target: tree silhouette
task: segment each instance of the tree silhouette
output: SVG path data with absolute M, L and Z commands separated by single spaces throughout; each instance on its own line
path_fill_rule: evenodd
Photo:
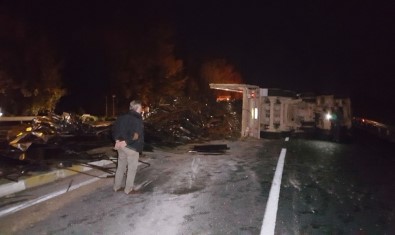
M 33 96 L 30 113 L 34 115 L 41 113 L 50 112 L 54 112 L 56 105 L 60 98 L 66 94 L 66 90 L 62 88 L 61 75 L 61 71 L 62 65 L 59 58 L 58 60 L 55 50 L 46 37 L 44 35 L 39 39 L 37 48 L 39 48 L 38 54 L 36 54 L 38 61 L 39 71 L 38 78 L 32 85 L 34 89 Z
M 107 35 L 106 40 L 106 44 L 107 52 L 111 62 L 111 69 L 112 89 L 118 93 L 120 97 L 125 102 L 129 101 L 134 98 L 142 99 L 144 103 L 154 103 L 159 102 L 161 96 L 177 96 L 184 95 L 185 91 L 186 77 L 183 73 L 183 64 L 182 60 L 176 58 L 174 54 L 174 45 L 171 38 L 172 32 L 168 27 L 162 25 L 159 27 L 152 27 L 149 31 L 145 28 L 141 31 L 138 27 L 134 28 L 129 28 L 127 32 L 120 30 Z
M 201 76 L 203 81 L 208 85 L 209 83 L 232 84 L 240 84 L 244 82 L 241 75 L 235 68 L 235 67 L 224 59 L 213 59 L 203 63 L 201 69 Z M 217 95 L 229 95 L 233 97 L 237 97 L 237 93 L 231 93 L 224 91 L 217 91 L 217 90 L 213 92 Z
M 61 86 L 61 64 L 56 54 L 55 45 L 51 45 L 50 41 L 45 33 L 32 26 L 30 22 L 23 18 L 19 13 L 17 8 L 10 8 L 6 11 L 2 11 L 0 15 L 0 43 L 0 63 L 1 105 L 6 108 L 9 114 L 16 115 L 36 115 L 40 112 L 45 111 L 53 111 L 59 99 L 65 94 L 65 90 Z

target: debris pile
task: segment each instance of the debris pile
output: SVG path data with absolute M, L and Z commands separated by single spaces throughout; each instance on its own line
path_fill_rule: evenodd
M 51 168 L 60 168 L 75 165 L 85 165 L 92 161 L 107 160 L 116 161 L 116 152 L 112 150 L 111 129 L 112 121 L 102 122 L 95 118 L 84 116 L 79 116 L 67 113 L 61 115 L 51 114 L 47 116 L 37 117 L 30 123 L 21 124 L 8 131 L 7 141 L 1 143 L 0 150 L 0 178 L 17 181 L 19 177 L 34 171 L 45 171 Z M 208 104 L 184 98 L 177 98 L 160 104 L 149 112 L 144 114 L 145 136 L 146 145 L 143 150 L 148 151 L 154 145 L 166 146 L 170 147 L 190 143 L 196 143 L 209 140 L 238 138 L 240 134 L 240 125 L 241 103 L 235 102 L 224 102 Z M 217 146 L 213 149 L 196 149 L 195 152 L 206 152 L 210 154 L 222 154 L 227 149 L 222 146 Z M 91 154 L 88 150 L 106 146 L 113 152 Z
M 31 124 L 24 124 L 16 127 L 8 132 L 8 138 L 10 146 L 25 152 L 33 143 L 38 144 L 49 144 L 57 141 L 62 138 L 73 136 L 93 136 L 106 135 L 109 133 L 111 122 L 108 122 L 101 125 L 96 124 L 94 125 L 89 122 L 84 122 L 79 116 L 68 113 L 64 113 L 61 116 L 53 113 L 47 116 L 42 116 L 34 118 Z
M 161 104 L 148 113 L 144 121 L 145 125 L 146 141 L 151 143 L 168 145 L 169 146 L 207 140 L 220 139 L 226 139 L 237 138 L 240 134 L 240 130 L 241 120 L 239 116 L 241 112 L 238 108 L 238 103 L 223 102 L 210 104 L 202 103 L 185 98 L 178 98 Z
M 169 101 L 160 103 L 157 107 L 152 108 L 150 112 L 144 114 L 145 136 L 147 144 L 162 144 L 171 146 L 193 142 L 217 139 L 229 139 L 239 137 L 241 123 L 240 114 L 241 104 L 237 102 L 222 102 L 209 104 L 191 100 L 187 98 L 176 98 Z M 47 116 L 36 117 L 31 124 L 22 124 L 9 131 L 7 138 L 10 146 L 24 152 L 33 144 L 58 144 L 65 140 L 69 141 L 75 139 L 86 142 L 92 139 L 101 139 L 107 141 L 111 141 L 110 134 L 112 122 L 100 122 L 93 118 L 89 118 L 66 113 L 59 115 L 52 113 Z

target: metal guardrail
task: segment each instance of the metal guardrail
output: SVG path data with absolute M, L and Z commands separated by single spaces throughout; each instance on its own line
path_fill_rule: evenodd
M 0 116 L 0 122 L 16 122 L 21 121 L 19 122 L 26 121 L 31 121 L 35 118 L 37 117 L 35 116 L 20 116 L 10 117 L 6 117 L 2 116 L 1 118 Z

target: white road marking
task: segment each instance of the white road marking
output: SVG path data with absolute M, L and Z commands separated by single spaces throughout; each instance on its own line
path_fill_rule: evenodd
M 286 136 L 285 141 L 289 141 L 289 137 L 287 137 Z
M 105 177 L 109 174 L 104 174 L 96 178 L 93 178 L 89 180 L 82 182 L 76 185 L 74 185 L 69 188 L 57 191 L 40 197 L 32 200 L 30 200 L 19 205 L 0 211 L 0 217 L 2 217 L 11 213 L 14 213 L 21 210 L 37 204 L 50 199 L 56 197 L 65 193 L 79 188 L 94 182 L 100 179 L 101 178 Z
M 274 176 L 269 195 L 269 198 L 266 207 L 262 225 L 260 235 L 273 235 L 275 230 L 275 226 L 277 213 L 278 205 L 280 190 L 282 175 L 284 164 L 286 152 L 286 148 L 282 148 L 279 158 Z

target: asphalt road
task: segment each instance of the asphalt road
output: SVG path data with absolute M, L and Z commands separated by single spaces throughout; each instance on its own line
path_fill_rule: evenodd
M 192 146 L 183 146 L 173 149 L 161 149 L 146 153 L 146 160 L 152 165 L 147 168 L 139 169 L 135 183 L 150 182 L 139 194 L 129 195 L 112 191 L 112 178 L 97 179 L 92 182 L 9 215 L 0 218 L 0 234 L 260 234 L 274 175 L 281 150 L 286 149 L 285 161 L 282 176 L 274 234 L 395 234 L 394 210 L 395 176 L 391 173 L 395 163 L 392 145 L 360 141 L 346 144 L 333 143 L 325 141 L 303 140 L 290 138 L 288 142 L 283 139 L 273 140 L 220 141 L 213 144 L 227 144 L 230 148 L 225 155 L 206 155 L 188 152 Z M 70 178 L 38 189 L 42 195 L 70 186 Z M 28 195 L 29 191 L 18 194 Z
M 348 144 L 341 144 L 322 141 L 314 141 L 296 140 L 290 141 L 287 147 L 287 158 L 284 171 L 278 214 L 277 229 L 278 234 L 395 234 L 395 204 L 393 199 L 395 195 L 395 176 L 393 172 L 395 165 L 394 144 L 379 142 L 373 139 L 363 138 Z

